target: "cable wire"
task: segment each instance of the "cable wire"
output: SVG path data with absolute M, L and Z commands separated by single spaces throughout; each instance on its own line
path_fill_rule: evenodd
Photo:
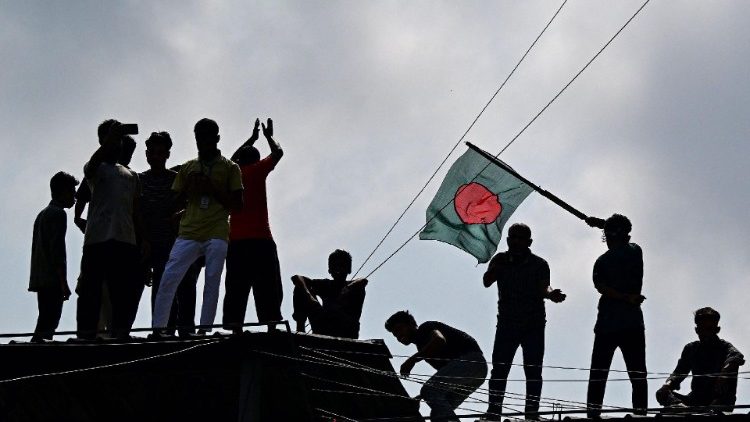
M 646 0 L 628 20 L 574 76 L 518 133 L 495 155 L 496 158 L 504 152 L 509 147 L 525 132 L 527 128 L 537 120 L 562 94 L 590 65 L 614 40 L 634 19 L 645 7 L 651 0 Z M 389 255 L 364 278 L 369 278 L 388 261 L 399 252 L 412 240 L 434 219 L 446 208 L 453 203 L 452 199 L 448 202 L 423 225 L 393 252 Z M 482 172 L 492 164 L 488 162 L 486 166 L 472 179 L 473 182 Z
M 88 367 L 49 373 L 28 375 L 4 380 L 0 380 L 0 384 L 15 382 L 24 380 L 70 374 L 117 367 L 129 365 L 162 358 L 169 357 L 190 351 L 197 348 L 213 344 L 220 342 L 222 340 L 212 340 L 214 341 L 205 342 L 185 348 L 180 350 L 146 357 L 132 360 Z
M 387 238 L 392 232 L 415 202 L 424 191 L 447 161 L 474 126 L 486 110 L 494 100 L 542 36 L 558 15 L 568 0 L 564 0 L 554 14 L 534 40 L 499 87 L 480 111 L 449 152 L 440 163 L 436 169 L 421 188 L 371 252 L 356 271 L 353 277 L 354 279 Z

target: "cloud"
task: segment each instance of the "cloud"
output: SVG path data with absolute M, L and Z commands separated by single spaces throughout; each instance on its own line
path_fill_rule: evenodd
M 33 295 L 25 293 L 33 218 L 48 201 L 48 178 L 60 168 L 78 174 L 96 145 L 95 126 L 109 116 L 139 123 L 141 130 L 133 168 L 145 169 L 142 141 L 151 130 L 168 130 L 175 141 L 174 164 L 196 156 L 191 127 L 202 116 L 214 117 L 221 125 L 221 147 L 227 155 L 248 136 L 254 119 L 272 117 L 286 156 L 268 181 L 271 221 L 281 258 L 283 280 L 296 273 L 325 276 L 327 253 L 340 246 L 353 251 L 355 266 L 364 259 L 463 132 L 559 5 L 545 2 L 501 3 L 414 2 L 410 3 L 286 2 L 167 2 L 126 2 L 6 3 L 0 16 L 0 53 L 5 58 L 0 80 L 4 196 L 0 261 L 7 280 L 0 321 L 2 331 L 28 331 L 36 315 Z M 723 334 L 742 350 L 750 350 L 742 305 L 750 234 L 745 216 L 750 200 L 746 168 L 750 80 L 746 77 L 750 32 L 744 22 L 750 3 L 728 1 L 684 4 L 653 1 L 593 65 L 501 156 L 519 171 L 588 214 L 603 216 L 624 211 L 634 222 L 634 240 L 643 246 L 646 260 L 645 286 L 649 369 L 669 372 L 682 344 L 692 340 L 691 311 L 708 303 L 722 311 Z M 496 293 L 479 285 L 483 269 L 471 258 L 441 243 L 412 241 L 373 275 L 363 318 L 363 335 L 383 337 L 382 320 L 392 311 L 409 307 L 421 319 L 441 319 L 475 334 L 488 356 L 492 346 Z M 466 139 L 497 153 L 604 43 L 641 3 L 570 2 Z M 588 367 L 597 297 L 590 280 L 591 264 L 604 249 L 599 234 L 536 194 L 513 217 L 533 226 L 536 252 L 550 262 L 554 284 L 569 292 L 568 302 L 548 307 L 547 363 Z M 446 165 L 364 270 L 367 274 L 424 223 L 424 209 L 438 186 Z M 545 395 L 583 401 L 585 382 L 566 387 L 552 381 L 545 385 Z M 76 277 L 82 237 L 69 225 L 69 280 Z M 629 384 L 612 382 L 606 400 L 616 405 L 629 405 Z M 62 328 L 73 329 L 75 301 L 66 303 Z M 285 284 L 284 315 L 291 315 L 291 285 Z M 147 325 L 149 308 L 144 299 L 137 324 Z M 395 354 L 412 352 L 386 337 Z M 740 401 L 747 399 L 748 387 L 740 382 Z M 551 371 L 547 378 L 573 376 Z

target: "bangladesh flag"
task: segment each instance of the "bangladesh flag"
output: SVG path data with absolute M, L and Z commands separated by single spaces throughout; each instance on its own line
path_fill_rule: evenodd
M 523 200 L 533 191 L 531 187 L 507 171 L 470 148 L 453 164 L 426 212 L 427 222 L 419 237 L 424 240 L 437 240 L 451 244 L 467 252 L 478 259 L 480 263 L 488 262 L 496 251 L 504 225 Z

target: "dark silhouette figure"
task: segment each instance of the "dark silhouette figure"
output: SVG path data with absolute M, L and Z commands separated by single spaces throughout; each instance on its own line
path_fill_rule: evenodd
M 168 132 L 153 132 L 145 142 L 146 148 L 146 159 L 151 169 L 139 174 L 142 187 L 142 211 L 145 236 L 150 245 L 150 253 L 144 263 L 145 284 L 152 287 L 151 298 L 152 312 L 161 279 L 173 245 L 177 237 L 179 218 L 176 214 L 184 206 L 177 204 L 172 188 L 177 172 L 166 167 L 173 142 Z M 187 272 L 177 291 L 168 320 L 168 332 L 173 335 L 176 325 L 180 327 L 180 334 L 187 335 L 194 333 L 194 323 L 196 292 L 196 283 L 200 270 L 199 266 L 193 265 Z
M 538 419 L 539 401 L 542 390 L 542 370 L 545 340 L 545 330 L 546 316 L 544 300 L 548 299 L 556 303 L 563 302 L 567 296 L 560 290 L 550 288 L 550 270 L 546 261 L 532 253 L 529 248 L 532 243 L 530 228 L 524 224 L 514 224 L 508 229 L 507 237 L 508 251 L 497 254 L 490 262 L 483 278 L 484 286 L 489 287 L 497 281 L 499 298 L 498 303 L 498 319 L 492 358 L 493 368 L 491 372 L 489 404 L 487 418 L 491 420 L 498 419 L 496 415 L 502 413 L 502 406 L 507 379 L 516 351 L 520 345 L 523 352 L 524 371 L 526 376 L 526 419 Z
M 350 254 L 343 250 L 335 250 L 328 258 L 329 273 L 333 279 L 312 279 L 298 275 L 291 277 L 295 287 L 293 295 L 294 312 L 293 317 L 297 325 L 297 331 L 305 331 L 305 322 L 309 318 L 313 333 L 346 338 L 359 338 L 360 321 L 365 295 L 365 290 L 368 280 L 363 278 L 347 281 L 347 277 L 351 272 L 352 259 Z M 318 300 L 318 296 L 322 301 L 322 305 Z
M 32 342 L 41 342 L 52 339 L 54 332 L 58 327 L 64 301 L 68 300 L 71 294 L 67 280 L 67 269 L 65 237 L 67 226 L 67 215 L 64 209 L 71 208 L 75 203 L 75 188 L 79 182 L 71 175 L 64 172 L 58 172 L 50 179 L 51 201 L 37 216 L 34 223 L 31 260 L 29 291 L 36 292 L 37 296 L 39 314 Z
M 86 224 L 87 220 L 82 217 L 87 205 L 91 200 L 91 190 L 84 177 L 84 181 L 81 183 L 76 192 L 76 203 L 74 209 L 74 224 L 78 227 L 81 232 L 85 234 Z M 126 168 L 130 169 L 129 165 L 136 148 L 136 142 L 130 135 L 124 135 L 122 138 L 122 147 L 120 151 L 120 155 L 117 162 Z M 105 136 L 107 133 L 102 133 L 100 137 Z
M 672 374 L 662 387 L 656 393 L 657 401 L 663 406 L 678 410 L 686 406 L 711 406 L 713 411 L 732 411 L 736 401 L 737 378 L 739 367 L 745 363 L 744 356 L 730 343 L 718 337 L 720 313 L 709 307 L 697 309 L 694 316 L 695 331 L 700 340 L 685 345 L 676 367 Z M 691 391 L 685 395 L 674 392 L 680 389 L 680 384 L 692 371 L 693 377 L 691 383 Z
M 385 328 L 395 336 L 399 342 L 405 345 L 416 344 L 418 351 L 401 365 L 400 374 L 408 377 L 417 362 L 424 360 L 438 371 L 421 388 L 421 397 L 431 408 L 430 416 L 432 421 L 459 421 L 454 411 L 472 393 L 483 383 L 487 373 L 487 363 L 475 339 L 466 333 L 441 322 L 427 321 L 419 325 L 408 311 L 399 311 L 391 316 L 385 323 Z
M 241 332 L 250 292 L 254 288 L 254 298 L 258 322 L 282 321 L 281 308 L 283 293 L 277 247 L 271 233 L 268 215 L 266 180 L 284 154 L 278 142 L 273 139 L 273 123 L 270 118 L 261 128 L 272 152 L 262 160 L 258 151 L 253 145 L 259 136 L 260 122 L 257 118 L 250 138 L 232 155 L 232 160 L 241 167 L 244 202 L 243 209 L 231 212 L 229 240 L 226 262 L 226 291 L 223 308 L 223 322 L 227 329 L 231 329 L 235 332 Z
M 84 177 L 83 181 L 80 185 L 76 193 L 76 203 L 74 209 L 74 224 L 78 227 L 81 232 L 85 234 L 86 220 L 82 217 L 87 205 L 91 200 L 91 190 Z M 112 330 L 112 308 L 109 291 L 106 282 L 102 287 L 101 307 L 98 325 L 98 331 Z M 136 147 L 136 141 L 129 135 L 122 136 L 122 148 L 118 159 L 118 163 L 129 169 L 129 165 Z M 104 132 L 100 137 L 106 135 Z
M 186 208 L 180 222 L 178 237 L 173 246 L 158 288 L 153 315 L 152 326 L 157 334 L 163 334 L 163 329 L 167 327 L 175 295 L 181 282 L 190 268 L 200 256 L 205 256 L 205 283 L 203 291 L 203 303 L 200 321 L 200 325 L 213 325 L 217 308 L 221 276 L 226 256 L 229 231 L 228 217 L 230 212 L 242 209 L 243 204 L 241 172 L 238 165 L 222 156 L 218 147 L 219 137 L 219 127 L 214 120 L 203 118 L 196 123 L 194 131 L 199 157 L 182 164 L 171 189 L 179 194 L 178 203 L 186 203 Z
M 96 150 L 84 168 L 86 181 L 91 190 L 91 197 L 85 229 L 83 253 L 81 264 L 81 273 L 77 290 L 79 296 L 77 313 L 78 337 L 85 339 L 94 339 L 101 306 L 102 288 L 105 283 L 109 290 L 112 307 L 112 320 L 111 335 L 120 338 L 127 338 L 135 317 L 142 287 L 141 279 L 138 274 L 138 268 L 142 253 L 147 253 L 148 245 L 144 240 L 140 254 L 136 242 L 137 235 L 142 236 L 139 207 L 140 188 L 137 174 L 117 162 L 121 155 L 123 142 L 129 125 L 123 125 L 115 120 L 108 120 L 100 124 L 98 131 L 100 147 Z
M 605 221 L 591 217 L 586 220 L 591 226 L 602 228 L 608 251 L 599 257 L 594 265 L 593 278 L 595 287 L 601 295 L 598 306 L 598 315 L 594 330 L 595 334 L 587 398 L 589 417 L 599 417 L 605 391 L 607 377 L 614 353 L 617 348 L 621 350 L 632 386 L 632 402 L 636 414 L 645 415 L 648 394 L 647 390 L 644 322 L 640 304 L 646 299 L 641 293 L 643 276 L 643 260 L 641 247 L 634 243 L 630 243 L 630 233 L 632 226 L 628 218 L 619 214 L 614 214 Z

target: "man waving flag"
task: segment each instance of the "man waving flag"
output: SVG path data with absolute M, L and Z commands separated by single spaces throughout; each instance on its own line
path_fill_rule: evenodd
M 533 188 L 471 147 L 453 164 L 427 210 L 427 224 L 418 237 L 424 240 L 437 240 L 451 244 L 467 252 L 478 259 L 481 264 L 489 261 L 496 251 L 504 225 L 523 200 L 532 192 Z
M 551 193 L 541 188 L 517 173 L 509 166 L 492 155 L 467 142 L 469 148 L 451 167 L 434 198 L 427 209 L 427 222 L 419 237 L 424 240 L 437 240 L 451 244 L 469 253 L 478 259 L 479 263 L 487 263 L 496 251 L 504 225 L 519 205 L 532 191 L 536 191 L 575 216 L 591 225 L 587 216 Z

